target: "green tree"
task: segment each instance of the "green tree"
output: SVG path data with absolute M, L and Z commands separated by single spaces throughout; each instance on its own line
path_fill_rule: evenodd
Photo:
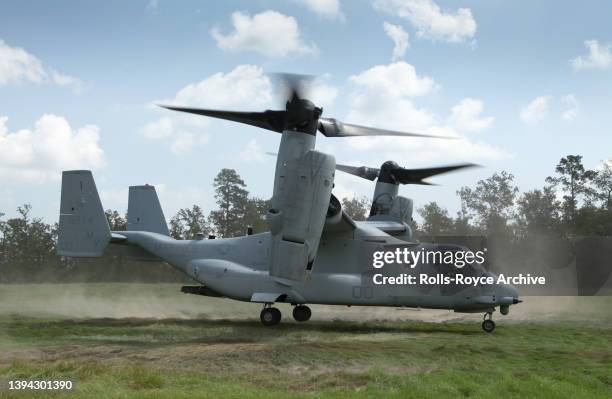
M 602 209 L 612 210 L 612 160 L 602 162 L 602 167 L 601 169 L 594 178 L 593 182 L 596 188 L 596 194 L 598 198 L 602 203 Z
M 22 276 L 32 276 L 40 271 L 41 267 L 48 263 L 56 263 L 55 248 L 57 230 L 52 226 L 43 222 L 42 218 L 32 218 L 30 215 L 32 207 L 28 203 L 17 208 L 19 217 L 0 222 L 0 262 L 10 265 L 13 269 L 13 273 Z
M 214 179 L 215 197 L 219 209 L 215 210 L 210 213 L 209 219 L 214 227 L 218 235 L 222 237 L 230 237 L 244 234 L 246 227 L 245 222 L 248 206 L 248 192 L 245 184 L 235 170 L 223 168 Z
M 471 221 L 472 217 L 471 217 L 464 199 L 460 197 L 461 207 L 456 216 L 453 220 L 453 233 L 459 235 L 468 235 L 481 234 L 484 232 L 482 230 L 472 224 Z
M 355 197 L 349 198 L 342 198 L 342 208 L 346 214 L 348 214 L 353 220 L 360 221 L 366 220 L 370 211 L 371 206 L 371 202 L 368 198 L 364 197 Z
M 522 236 L 526 236 L 531 233 L 544 234 L 550 234 L 559 230 L 561 205 L 556 196 L 554 189 L 550 186 L 546 186 L 541 190 L 537 189 L 526 192 L 517 200 L 518 209 L 517 218 L 519 230 Z
M 127 229 L 127 215 L 124 219 L 118 211 L 109 209 L 106 209 L 105 213 L 109 226 L 112 231 L 123 231 Z
M 185 226 L 182 221 L 178 214 L 175 214 L 170 220 L 169 232 L 171 237 L 178 240 L 186 238 L 185 233 Z
M 546 181 L 556 187 L 561 185 L 561 189 L 564 193 L 563 210 L 565 221 L 574 225 L 575 221 L 579 198 L 584 197 L 587 201 L 593 194 L 593 190 L 589 187 L 589 183 L 596 177 L 597 173 L 593 171 L 585 169 L 582 163 L 582 156 L 578 155 L 568 155 L 560 160 L 555 170 L 557 177 L 547 177 Z
M 448 234 L 452 232 L 454 227 L 453 224 L 453 219 L 448 215 L 448 211 L 439 206 L 436 202 L 432 201 L 418 209 L 418 213 L 423 219 L 423 220 L 419 227 L 420 231 L 425 234 L 434 236 L 444 234 Z
M 201 207 L 194 205 L 190 208 L 186 208 L 180 209 L 170 222 L 170 233 L 173 238 L 178 239 L 193 239 L 199 234 L 208 234 L 210 230 L 210 226 Z
M 612 213 L 607 209 L 603 209 L 592 206 L 585 206 L 577 210 L 575 223 L 573 232 L 577 235 L 586 236 L 596 235 L 599 236 L 608 236 L 612 235 Z
M 474 218 L 480 228 L 490 234 L 509 234 L 509 228 L 508 224 L 514 216 L 514 203 L 519 189 L 514 184 L 514 176 L 506 171 L 501 171 L 484 180 L 478 181 L 475 188 L 463 187 L 457 192 L 461 200 L 465 210 L 464 217 L 470 218 Z
M 255 233 L 266 231 L 268 230 L 268 224 L 267 226 L 266 215 L 268 210 L 271 207 L 270 200 L 264 200 L 256 197 L 247 199 L 247 205 L 246 212 L 244 220 L 244 225 L 252 227 Z

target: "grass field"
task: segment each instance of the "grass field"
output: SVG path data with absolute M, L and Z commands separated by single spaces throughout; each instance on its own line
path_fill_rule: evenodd
M 76 391 L 62 395 L 72 398 L 151 398 L 168 397 L 253 398 L 258 397 L 447 398 L 467 397 L 472 398 L 612 398 L 612 310 L 610 298 L 533 298 L 520 305 L 523 309 L 503 319 L 497 316 L 498 328 L 492 335 L 480 330 L 481 315 L 462 316 L 446 312 L 421 312 L 379 309 L 313 307 L 313 320 L 302 325 L 290 320 L 290 306 L 281 306 L 285 319 L 278 327 L 268 328 L 259 325 L 257 305 L 180 294 L 176 285 L 75 284 L 71 285 L 0 286 L 0 380 L 19 379 L 72 379 L 76 381 Z M 58 394 L 7 391 L 5 386 L 0 392 L 0 397 L 62 396 Z

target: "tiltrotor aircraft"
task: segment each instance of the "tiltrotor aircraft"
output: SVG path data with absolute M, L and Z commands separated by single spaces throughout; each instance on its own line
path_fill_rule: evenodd
M 429 184 L 422 179 L 472 165 L 460 165 L 428 169 L 403 169 L 393 162 L 385 162 L 380 169 L 336 165 L 334 156 L 314 150 L 317 131 L 328 137 L 375 136 L 379 135 L 425 137 L 429 136 L 378 129 L 349 124 L 321 116 L 323 110 L 304 97 L 303 79 L 285 75 L 287 90 L 285 109 L 260 112 L 241 112 L 165 106 L 169 109 L 234 121 L 281 133 L 277 159 L 271 207 L 267 213 L 269 231 L 235 238 L 179 240 L 171 239 L 154 186 L 130 186 L 127 231 L 110 231 L 91 172 L 80 170 L 63 172 L 60 211 L 58 255 L 74 257 L 100 257 L 109 244 L 123 246 L 134 257 L 145 260 L 160 259 L 180 270 L 202 285 L 183 288 L 183 292 L 262 303 L 261 322 L 267 326 L 279 324 L 282 312 L 273 306 L 276 302 L 293 304 L 293 319 L 306 322 L 311 316 L 310 304 L 410 307 L 453 310 L 457 312 L 484 313 L 483 329 L 489 333 L 496 327 L 491 315 L 498 306 L 502 314 L 508 314 L 510 305 L 520 303 L 516 288 L 502 284 L 447 285 L 443 284 L 383 285 L 374 283 L 373 274 L 378 273 L 387 276 L 415 273 L 450 276 L 460 273 L 474 276 L 493 275 L 474 263 L 461 269 L 441 264 L 418 264 L 413 269 L 403 264 L 389 264 L 377 270 L 372 267 L 372 254 L 377 251 L 404 250 L 462 251 L 467 249 L 460 246 L 414 242 L 408 222 L 412 216 L 413 201 L 398 195 L 399 184 Z M 342 209 L 340 202 L 332 193 L 336 168 L 372 180 L 377 179 L 371 211 L 367 221 L 353 221 Z

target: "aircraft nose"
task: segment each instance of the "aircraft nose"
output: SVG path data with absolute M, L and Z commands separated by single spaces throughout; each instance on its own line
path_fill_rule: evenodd
M 520 295 L 517 288 L 512 285 L 508 284 L 504 284 L 499 287 L 498 297 L 501 297 L 512 298 L 512 304 L 517 304 L 522 302 L 523 301 L 519 299 Z
M 510 310 L 510 305 L 515 305 L 522 302 L 519 298 L 519 293 L 515 286 L 504 284 L 498 286 L 496 292 L 497 300 L 500 306 L 500 313 L 503 315 L 508 315 Z

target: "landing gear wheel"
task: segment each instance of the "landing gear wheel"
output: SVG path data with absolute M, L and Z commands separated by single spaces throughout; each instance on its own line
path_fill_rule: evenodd
M 281 320 L 281 313 L 279 309 L 271 307 L 266 307 L 261 311 L 260 316 L 261 323 L 265 326 L 273 326 L 278 324 Z
M 294 307 L 293 312 L 293 317 L 296 321 L 300 322 L 304 322 L 309 320 L 311 317 L 312 312 L 311 311 L 309 307 L 304 305 L 299 305 Z
M 495 327 L 495 323 L 493 320 L 489 319 L 485 319 L 482 323 L 482 329 L 486 332 L 490 333 L 494 331 Z

